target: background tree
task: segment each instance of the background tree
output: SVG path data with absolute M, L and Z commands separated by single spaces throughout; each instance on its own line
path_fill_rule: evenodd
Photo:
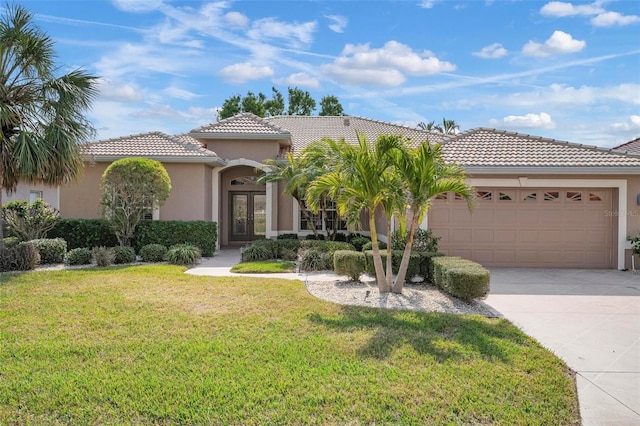
M 328 95 L 323 97 L 320 102 L 321 110 L 319 114 L 321 116 L 340 116 L 344 115 L 343 108 L 337 97 L 332 95 Z
M 259 95 L 255 95 L 250 90 L 242 100 L 242 112 L 252 113 L 260 117 L 264 117 L 266 113 L 266 106 L 265 108 L 266 96 L 262 93 L 257 94 Z
M 444 116 L 441 124 L 436 124 L 434 120 L 428 123 L 422 122 L 418 123 L 417 127 L 423 130 L 432 131 L 445 134 L 450 135 L 456 134 L 459 130 L 460 125 L 454 121 L 456 120 L 447 120 Z
M 225 100 L 221 109 L 218 113 L 218 120 L 220 120 L 231 117 L 243 112 L 241 107 L 242 97 L 239 95 L 233 95 Z
M 102 192 L 101 203 L 103 211 L 103 216 L 110 224 L 120 244 L 124 246 L 129 246 L 136 227 L 146 214 L 161 206 L 169 196 L 171 189 L 171 183 L 170 178 L 164 167 L 160 162 L 144 158 L 125 158 L 113 162 L 105 171 L 102 177 Z
M 288 87 L 288 115 L 293 115 L 310 116 L 312 112 L 316 109 L 316 101 L 313 99 L 308 91 L 304 91 L 296 87 L 294 88 Z
M 285 110 L 285 103 L 283 95 L 274 87 L 272 87 L 272 98 L 265 102 L 265 107 L 267 116 L 276 116 L 283 115 Z
M 96 78 L 80 70 L 75 70 L 61 76 L 55 76 L 60 66 L 54 62 L 55 54 L 52 41 L 33 21 L 33 16 L 20 5 L 6 8 L 0 22 L 0 206 L 3 190 L 13 192 L 20 181 L 44 183 L 50 185 L 58 185 L 77 179 L 82 169 L 83 163 L 79 144 L 94 136 L 94 130 L 84 116 L 97 94 Z M 2 227 L 0 222 L 0 247 L 3 246 Z

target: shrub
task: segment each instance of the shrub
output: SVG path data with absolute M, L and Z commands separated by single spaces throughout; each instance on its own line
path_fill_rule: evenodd
M 406 275 L 406 279 L 409 280 L 416 276 L 421 275 L 421 262 L 422 258 L 419 253 L 411 253 Z M 364 251 L 366 268 L 367 275 L 375 276 L 375 267 L 373 261 L 373 251 L 369 250 Z M 398 250 L 392 250 L 392 273 L 397 274 L 399 269 L 404 251 Z M 386 269 L 387 252 L 381 252 L 381 256 L 384 268 Z
M 203 255 L 208 257 L 214 255 L 217 241 L 217 226 L 216 222 L 202 221 L 143 221 L 138 224 L 132 245 L 137 252 L 142 246 L 153 243 L 161 244 L 167 247 L 182 244 L 192 245 L 198 247 Z
M 301 261 L 300 266 L 302 270 L 309 271 L 317 271 L 331 269 L 330 264 L 327 253 L 322 251 L 318 249 L 310 249 L 304 251 L 301 256 Z
M 313 234 L 309 234 L 304 238 L 307 240 L 325 240 L 325 236 L 321 234 L 318 234 L 317 236 Z
M 274 260 L 278 258 L 279 248 L 278 244 L 280 243 L 276 240 L 268 239 L 260 239 L 253 242 L 252 245 L 260 246 L 266 249 L 269 253 L 268 259 Z
M 365 272 L 365 254 L 357 251 L 351 251 L 339 250 L 334 252 L 334 271 L 339 275 L 347 275 L 354 281 L 359 281 L 361 274 Z
M 299 239 L 297 234 L 293 233 L 288 233 L 286 234 L 281 234 L 277 236 L 277 239 L 280 240 L 297 240 Z
M 92 248 L 92 253 L 95 260 L 96 260 L 97 266 L 101 267 L 105 267 L 110 266 L 113 262 L 115 258 L 115 254 L 112 248 L 109 248 L 102 246 Z
M 64 257 L 67 251 L 67 244 L 65 240 L 61 238 L 57 238 L 53 239 L 35 239 L 30 241 L 38 251 L 40 255 L 40 260 L 42 264 L 62 263 L 64 261 Z
M 253 243 L 242 251 L 242 261 L 244 262 L 269 260 L 273 259 L 273 253 L 267 246 Z
M 19 238 L 24 241 L 45 238 L 49 230 L 53 228 L 59 218 L 59 214 L 58 210 L 52 207 L 43 200 L 39 198 L 32 203 L 27 200 L 17 200 L 6 203 L 2 208 L 3 217 L 11 235 Z
M 414 233 L 414 238 L 412 244 L 412 251 L 427 252 L 437 252 L 440 238 L 433 235 L 432 231 L 429 229 L 417 229 Z M 392 234 L 391 242 L 392 240 L 392 248 L 395 250 L 404 250 L 406 246 L 408 232 L 403 232 L 397 231 Z
M 435 284 L 444 291 L 452 295 L 468 302 L 472 301 L 473 299 L 486 297 L 489 291 L 490 281 L 490 273 L 478 263 L 459 258 L 451 257 L 437 257 L 432 259 Z
M 333 241 L 340 242 L 347 242 L 347 235 L 343 233 L 335 233 L 337 234 L 333 235 Z
M 373 246 L 373 243 L 370 241 L 364 244 L 363 245 L 361 251 L 365 251 L 372 250 Z M 380 250 L 383 250 L 387 248 L 387 244 L 381 241 L 378 241 L 378 246 Z
M 134 250 L 132 247 L 122 246 L 113 246 L 114 258 L 114 264 L 125 264 L 134 262 L 136 259 L 136 255 Z
M 159 244 L 148 244 L 140 248 L 139 254 L 143 262 L 160 262 L 164 260 L 167 252 L 167 248 L 163 245 Z
M 0 249 L 0 272 L 17 271 L 23 271 L 32 270 L 36 268 L 40 261 L 40 255 L 34 245 L 28 242 L 23 242 L 13 246 Z
M 166 256 L 168 261 L 173 264 L 187 266 L 195 264 L 203 256 L 199 248 L 193 245 L 185 244 L 179 244 L 171 247 L 169 249 Z
M 327 261 L 325 267 L 321 269 L 334 269 L 333 262 L 333 256 L 335 251 L 342 250 L 346 250 L 355 251 L 354 246 L 348 243 L 344 242 L 331 241 L 315 240 L 306 240 L 300 242 L 301 248 L 304 249 L 311 249 L 320 251 L 326 253 L 327 257 Z
M 59 237 L 63 238 L 67 241 L 68 249 L 72 249 L 86 247 L 97 247 L 101 246 L 110 247 L 118 245 L 118 241 L 108 223 L 102 219 L 59 219 L 54 228 L 48 232 L 48 237 L 53 238 Z
M 362 236 L 359 236 L 355 237 L 350 240 L 350 244 L 352 244 L 357 251 L 363 251 L 363 246 L 366 244 L 371 242 L 370 238 Z
M 20 241 L 20 239 L 16 237 L 7 237 L 3 239 L 4 246 L 7 248 L 10 248 L 16 246 Z
M 446 256 L 442 253 L 438 252 L 416 252 L 414 253 L 420 256 L 420 270 L 419 275 L 423 277 L 426 281 L 433 284 L 433 276 L 432 259 L 435 257 L 439 257 Z
M 278 250 L 278 258 L 285 260 L 295 260 L 297 257 L 298 251 L 302 243 L 298 240 L 286 239 L 276 241 Z
M 78 265 L 91 264 L 92 254 L 91 250 L 84 248 L 76 248 L 71 250 L 66 254 L 65 259 L 66 263 L 70 265 Z

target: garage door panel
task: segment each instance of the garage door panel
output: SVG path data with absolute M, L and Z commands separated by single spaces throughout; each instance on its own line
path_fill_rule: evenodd
M 480 200 L 473 213 L 469 213 L 464 202 L 454 201 L 451 196 L 446 201 L 436 200 L 430 213 L 429 224 L 435 235 L 441 236 L 440 245 L 442 251 L 478 261 L 486 266 L 539 267 L 577 267 L 604 268 L 615 267 L 612 263 L 614 248 L 613 219 L 603 213 L 612 209 L 613 191 L 609 189 L 565 189 L 543 188 L 524 189 L 478 188 L 478 191 L 492 192 L 492 200 Z

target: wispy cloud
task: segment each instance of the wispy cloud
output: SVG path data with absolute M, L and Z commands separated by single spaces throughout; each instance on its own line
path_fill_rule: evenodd
M 584 16 L 591 17 L 590 21 L 592 25 L 599 27 L 622 26 L 629 25 L 640 21 L 640 17 L 636 15 L 623 15 L 617 12 L 612 11 L 608 11 L 601 6 L 606 2 L 599 1 L 589 4 L 580 4 L 576 5 L 566 2 L 553 1 L 546 4 L 540 9 L 540 13 L 545 16 L 554 17 L 567 17 Z
M 146 30 L 142 28 L 104 22 L 85 20 L 75 19 L 44 14 L 38 14 L 34 17 L 39 21 L 61 24 L 65 25 L 82 26 L 98 26 L 121 29 L 138 33 L 142 33 Z
M 509 52 L 499 43 L 494 43 L 485 47 L 484 47 L 479 51 L 473 53 L 473 55 L 481 58 L 490 59 L 496 59 L 504 56 Z
M 542 111 L 540 114 L 531 113 L 524 115 L 509 115 L 500 120 L 494 119 L 490 120 L 490 124 L 501 127 L 514 128 L 528 128 L 551 129 L 556 127 L 556 123 L 554 123 L 550 115 Z
M 318 79 L 306 73 L 294 73 L 284 78 L 274 79 L 274 82 L 277 84 L 292 86 L 306 87 L 315 88 L 319 87 L 320 83 Z
M 246 62 L 244 63 L 239 63 L 230 65 L 225 67 L 218 72 L 218 75 L 225 80 L 232 83 L 242 83 L 251 80 L 256 80 L 272 76 L 274 72 L 272 68 L 266 65 L 256 65 Z
M 329 24 L 329 28 L 333 31 L 337 33 L 343 33 L 345 28 L 346 28 L 348 21 L 346 17 L 338 15 L 326 15 L 328 16 L 324 16 L 332 22 L 333 23 Z
M 578 52 L 582 50 L 586 47 L 586 42 L 582 40 L 576 40 L 569 34 L 562 31 L 556 30 L 549 39 L 548 39 L 543 43 L 539 43 L 532 41 L 530 41 L 523 46 L 522 53 L 527 56 L 533 56 L 544 57 L 559 54 L 565 54 Z
M 190 100 L 197 97 L 198 95 L 192 92 L 180 88 L 175 86 L 169 86 L 163 90 L 163 93 L 171 97 L 184 100 Z

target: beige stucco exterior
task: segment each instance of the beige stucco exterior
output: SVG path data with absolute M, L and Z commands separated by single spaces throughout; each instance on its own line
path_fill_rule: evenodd
M 261 163 L 267 159 L 275 159 L 278 155 L 280 144 L 277 140 L 266 139 L 260 140 L 241 139 L 219 140 L 206 140 L 200 139 L 206 146 L 210 150 L 214 152 L 221 158 L 226 160 L 244 158 L 256 161 Z
M 43 199 L 46 203 L 55 208 L 58 209 L 60 204 L 59 199 L 59 192 L 58 187 L 52 187 L 42 184 L 19 183 L 14 192 L 8 193 L 4 189 L 2 196 L 2 204 L 10 201 L 19 200 L 30 200 L 32 196 L 32 193 L 41 193 Z

